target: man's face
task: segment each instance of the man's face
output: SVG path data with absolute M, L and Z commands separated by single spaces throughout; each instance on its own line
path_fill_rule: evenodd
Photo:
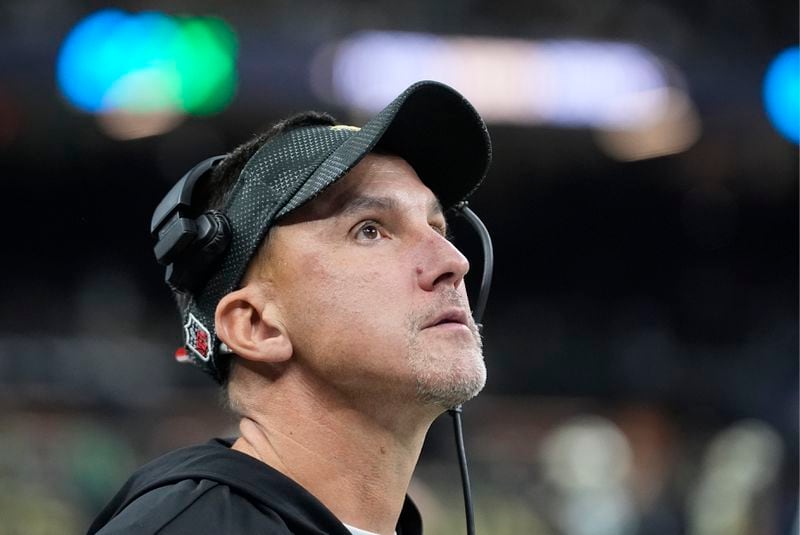
M 388 399 L 413 399 L 447 409 L 476 396 L 486 381 L 479 334 L 471 317 L 463 279 L 469 267 L 467 260 L 445 237 L 446 223 L 438 201 L 405 160 L 394 156 L 371 154 L 315 200 L 286 217 L 271 233 L 267 246 L 267 262 L 260 271 L 270 286 L 284 326 L 292 343 L 294 363 L 305 371 L 308 378 L 348 396 L 380 396 Z

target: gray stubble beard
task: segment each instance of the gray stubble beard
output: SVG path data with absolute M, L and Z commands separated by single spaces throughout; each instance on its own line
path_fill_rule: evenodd
M 431 369 L 432 363 L 438 363 L 441 359 L 435 359 L 423 345 L 418 336 L 421 327 L 419 320 L 409 319 L 409 365 L 416 381 L 417 400 L 424 404 L 437 406 L 446 409 L 453 408 L 475 397 L 484 387 L 486 380 L 486 370 L 482 353 L 483 347 L 481 336 L 473 320 L 469 318 L 468 326 L 475 341 L 472 351 L 476 353 L 469 358 L 461 358 L 451 361 L 449 370 Z

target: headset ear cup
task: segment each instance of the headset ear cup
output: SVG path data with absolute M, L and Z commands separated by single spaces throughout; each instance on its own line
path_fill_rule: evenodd
M 201 243 L 199 244 L 204 258 L 208 265 L 214 262 L 218 256 L 225 252 L 230 242 L 232 233 L 229 221 L 225 215 L 219 211 L 215 210 L 209 210 L 200 217 L 207 220 L 207 231 L 204 236 L 200 237 Z M 206 227 L 206 225 L 201 226 Z
M 179 291 L 192 292 L 197 291 L 211 270 L 225 252 L 230 244 L 232 234 L 229 222 L 224 214 L 215 210 L 209 210 L 194 220 L 197 231 L 195 239 L 183 254 L 173 263 L 169 265 L 166 275 L 166 281 L 174 289 Z

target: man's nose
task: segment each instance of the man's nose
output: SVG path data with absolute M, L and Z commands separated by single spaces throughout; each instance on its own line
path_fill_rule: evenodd
M 432 291 L 441 285 L 449 285 L 456 289 L 460 285 L 469 269 L 469 262 L 463 254 L 449 241 L 439 233 L 431 229 L 420 245 L 420 251 L 419 262 L 416 268 L 420 287 L 427 291 Z

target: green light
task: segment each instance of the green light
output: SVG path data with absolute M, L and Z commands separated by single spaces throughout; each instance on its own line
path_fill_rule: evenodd
M 235 59 L 237 51 L 237 44 L 235 34 L 227 24 L 217 18 L 187 18 L 179 21 L 180 29 L 174 52 L 175 64 L 181 84 L 179 92 L 180 100 L 185 111 L 195 115 L 205 115 L 214 113 L 225 107 L 234 96 L 236 85 Z

